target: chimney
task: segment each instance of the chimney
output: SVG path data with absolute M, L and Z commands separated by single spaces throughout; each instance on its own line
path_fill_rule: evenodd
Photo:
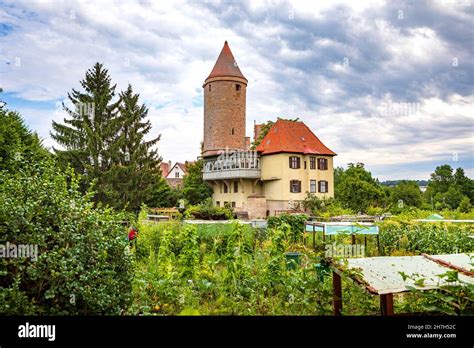
M 168 162 L 169 168 L 170 170 L 172 166 L 172 162 L 169 160 Z
M 262 128 L 262 124 L 256 124 L 255 120 L 254 123 L 254 143 L 257 140 L 260 134 L 261 128 Z

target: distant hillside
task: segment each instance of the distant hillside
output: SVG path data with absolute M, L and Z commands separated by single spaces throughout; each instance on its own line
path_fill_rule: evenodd
M 403 180 L 387 180 L 379 183 L 382 185 L 392 187 L 397 185 L 400 181 L 405 181 Z M 414 181 L 420 186 L 427 186 L 428 184 L 428 180 L 411 180 L 409 181 Z

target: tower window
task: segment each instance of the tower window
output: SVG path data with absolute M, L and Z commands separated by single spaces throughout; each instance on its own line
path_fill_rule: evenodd
M 211 91 L 211 84 L 209 84 L 209 91 Z
M 236 84 L 236 91 L 240 91 L 241 89 L 241 85 L 240 84 Z
M 231 129 L 231 134 L 234 135 L 234 128 Z

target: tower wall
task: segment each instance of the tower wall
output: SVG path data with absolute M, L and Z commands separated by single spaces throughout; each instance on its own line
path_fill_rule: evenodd
M 204 90 L 204 133 L 203 156 L 215 155 L 218 150 L 223 150 L 227 148 L 232 149 L 246 150 L 245 132 L 246 128 L 246 89 L 247 85 L 246 80 L 238 77 L 216 77 L 207 79 L 203 86 Z

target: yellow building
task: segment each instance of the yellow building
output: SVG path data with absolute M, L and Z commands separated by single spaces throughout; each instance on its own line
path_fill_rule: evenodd
M 213 189 L 213 203 L 219 206 L 230 205 L 235 211 L 246 212 L 250 218 L 263 218 L 276 212 L 301 208 L 301 204 L 308 191 L 320 197 L 334 197 L 333 158 L 336 154 L 324 145 L 304 123 L 278 119 L 269 130 L 255 150 L 251 152 L 249 138 L 245 137 L 245 105 L 247 80 L 241 72 L 226 42 L 211 73 L 204 83 L 204 138 L 203 155 L 204 161 L 203 178 Z M 261 126 L 255 124 L 255 139 L 259 137 Z

